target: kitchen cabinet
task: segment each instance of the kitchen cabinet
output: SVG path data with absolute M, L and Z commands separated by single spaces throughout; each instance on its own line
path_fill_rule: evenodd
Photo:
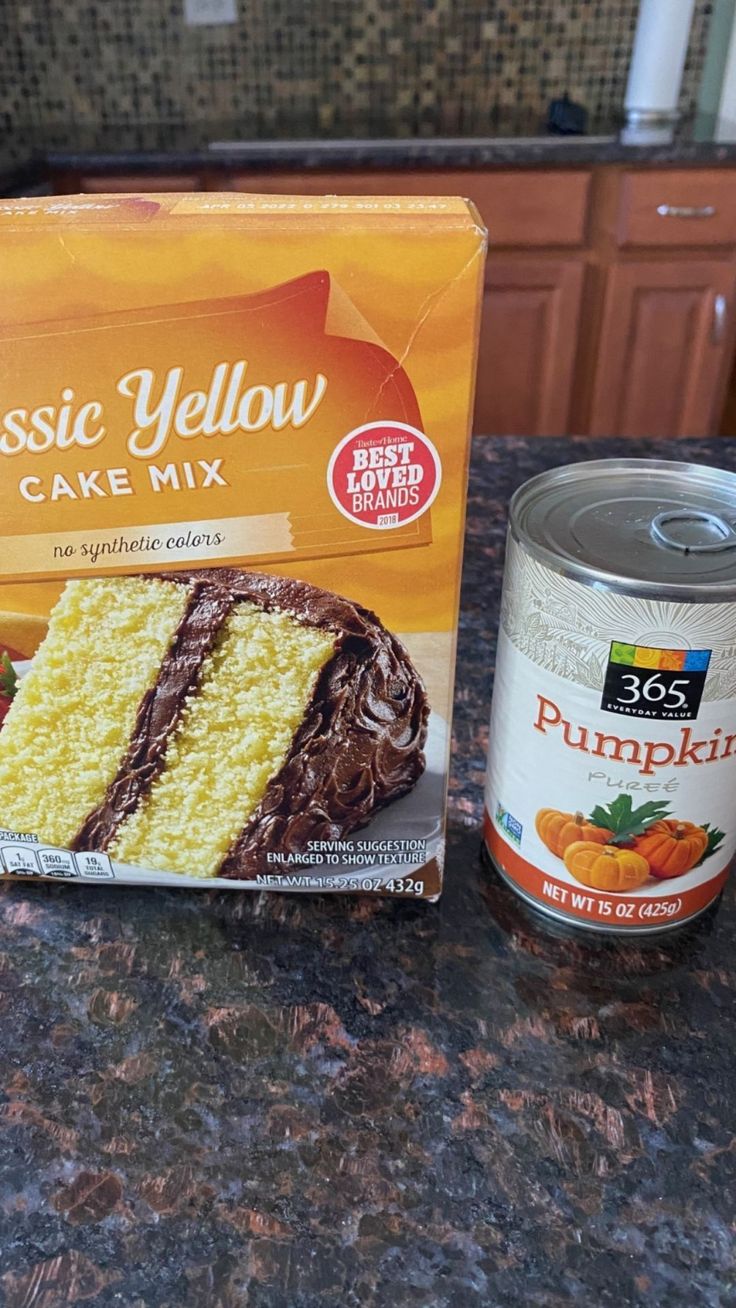
M 378 171 L 235 173 L 223 183 L 225 189 L 251 193 L 379 195 L 458 195 L 471 199 L 478 208 L 494 247 L 566 247 L 580 245 L 585 238 L 591 177 L 590 170 L 527 170 L 499 169 L 490 171 L 460 170 L 395 171 Z
M 731 260 L 690 262 L 681 259 L 663 262 L 638 261 L 612 267 L 608 272 L 589 426 L 591 435 L 663 436 L 697 436 L 712 430 L 719 419 L 734 341 L 731 324 L 736 288 L 736 264 Z
M 736 244 L 736 177 L 732 170 L 702 169 L 650 169 L 641 171 L 627 171 L 622 175 L 617 223 L 617 240 L 622 247 L 642 246 L 666 249 L 685 246 L 708 246 Z
M 193 192 L 200 189 L 198 179 L 194 174 L 144 174 L 132 176 L 124 175 L 112 177 L 82 177 L 79 191 L 90 194 L 142 192 L 146 193 L 169 192 Z
M 583 264 L 575 259 L 534 261 L 491 258 L 487 269 L 479 354 L 475 427 L 477 431 L 533 435 L 564 435 L 569 429 L 584 272 Z
M 142 172 L 133 174 L 128 173 L 102 174 L 66 174 L 53 180 L 55 193 L 108 194 L 179 192 L 194 192 L 202 189 L 200 177 L 195 173 L 179 173 Z
M 249 169 L 222 160 L 198 171 L 56 175 L 57 191 L 225 190 L 282 194 L 461 194 L 473 200 L 490 232 L 479 362 L 475 430 L 484 434 L 707 435 L 718 432 L 736 336 L 736 167 L 675 167 L 604 165 L 588 167 L 506 167 L 439 169 Z

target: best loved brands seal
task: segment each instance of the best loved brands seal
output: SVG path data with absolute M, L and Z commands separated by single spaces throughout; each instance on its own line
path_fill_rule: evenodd
M 350 432 L 334 449 L 327 471 L 327 485 L 331 499 L 342 515 L 357 525 L 374 530 L 388 530 L 416 521 L 431 505 L 440 489 L 442 470 L 439 455 L 429 438 L 413 426 L 392 420 L 364 424 Z

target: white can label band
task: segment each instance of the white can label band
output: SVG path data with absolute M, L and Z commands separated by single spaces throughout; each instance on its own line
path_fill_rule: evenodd
M 660 601 L 599 590 L 562 576 L 528 556 L 522 546 L 510 541 L 493 700 L 484 834 L 493 859 L 522 893 L 554 913 L 598 928 L 648 930 L 685 920 L 702 911 L 720 893 L 736 848 L 736 618 L 733 605 Z

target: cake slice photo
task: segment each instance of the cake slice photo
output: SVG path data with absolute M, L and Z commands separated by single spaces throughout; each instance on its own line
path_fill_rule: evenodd
M 269 855 L 301 855 L 308 864 L 310 842 L 338 840 L 366 825 L 380 810 L 411 791 L 424 771 L 429 706 L 424 686 L 401 642 L 366 608 L 301 581 L 231 568 L 68 581 L 51 615 L 47 633 L 14 694 L 0 731 L 0 824 L 9 830 L 35 835 L 44 844 L 79 851 L 104 851 L 118 864 L 203 878 L 249 879 L 271 869 Z

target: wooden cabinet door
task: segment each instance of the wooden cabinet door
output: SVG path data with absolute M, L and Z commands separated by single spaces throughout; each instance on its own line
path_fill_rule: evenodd
M 532 247 L 576 246 L 585 242 L 592 174 L 583 170 L 491 169 L 423 170 L 400 169 L 389 171 L 347 169 L 333 172 L 237 172 L 225 181 L 213 185 L 237 191 L 287 194 L 388 196 L 393 195 L 454 195 L 471 198 L 488 227 L 491 246 Z
M 734 339 L 733 321 L 736 284 L 736 265 L 730 261 L 633 262 L 612 267 L 608 275 L 591 410 L 590 430 L 592 435 L 655 436 L 706 436 L 717 431 Z
M 194 173 L 107 173 L 83 174 L 65 169 L 51 172 L 51 183 L 54 194 L 100 194 L 168 192 L 195 192 L 203 189 L 202 179 Z
M 517 260 L 496 258 L 491 250 L 486 275 L 479 357 L 474 430 L 480 434 L 514 434 L 548 436 L 568 434 L 585 266 L 581 260 Z
M 82 176 L 79 183 L 79 192 L 93 194 L 195 192 L 202 189 L 201 182 L 195 174 L 163 173 L 143 173 L 141 174 L 105 174 Z

